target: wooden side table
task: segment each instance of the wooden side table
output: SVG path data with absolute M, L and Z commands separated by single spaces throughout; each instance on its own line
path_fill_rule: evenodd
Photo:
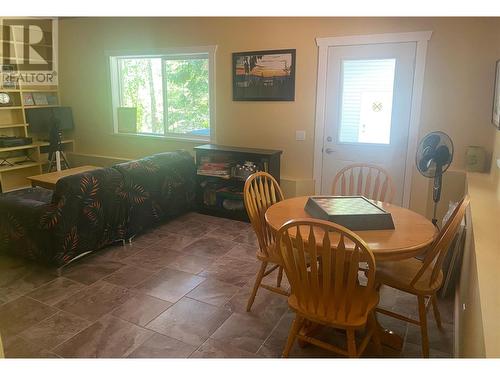
M 47 189 L 54 190 L 58 180 L 64 177 L 73 175 L 97 169 L 101 167 L 87 165 L 86 166 L 82 166 L 54 172 L 27 177 L 28 180 L 30 180 L 33 187 L 38 186 L 42 187 Z

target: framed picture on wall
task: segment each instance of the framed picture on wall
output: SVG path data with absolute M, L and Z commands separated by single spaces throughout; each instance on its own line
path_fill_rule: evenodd
M 245 52 L 233 53 L 232 58 L 233 88 L 233 100 L 238 101 L 294 101 L 295 87 L 295 79 L 296 49 L 289 49 L 287 50 L 277 50 Z
M 16 88 L 16 82 L 12 80 L 15 78 L 15 69 L 14 65 L 10 64 L 3 64 L 5 65 L 0 65 L 0 71 L 2 79 L 2 82 L 0 82 L 0 87 L 2 87 L 5 89 L 12 89 Z
M 493 107 L 492 122 L 495 126 L 496 128 L 500 130 L 500 60 L 498 60 L 496 64 L 496 70 L 494 90 L 494 98 Z

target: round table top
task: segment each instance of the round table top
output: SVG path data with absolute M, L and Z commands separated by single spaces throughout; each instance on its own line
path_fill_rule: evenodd
M 375 202 L 385 210 L 391 213 L 393 220 L 395 229 L 385 230 L 375 230 L 353 231 L 365 241 L 372 251 L 376 259 L 380 261 L 404 259 L 413 257 L 421 253 L 433 240 L 437 232 L 435 227 L 428 219 L 421 215 L 408 209 L 384 202 Z M 284 200 L 273 205 L 266 212 L 265 217 L 267 222 L 273 230 L 277 231 L 287 220 L 312 217 L 304 210 L 308 197 L 304 197 L 298 197 Z

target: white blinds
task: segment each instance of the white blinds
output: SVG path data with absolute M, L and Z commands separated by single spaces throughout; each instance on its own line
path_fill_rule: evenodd
M 390 144 L 390 138 L 391 118 L 395 67 L 396 59 L 376 59 L 372 60 L 342 60 L 342 90 L 340 116 L 339 141 L 343 143 L 377 143 Z

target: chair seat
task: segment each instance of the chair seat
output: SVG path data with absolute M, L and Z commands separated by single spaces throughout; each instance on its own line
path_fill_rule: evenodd
M 377 264 L 376 275 L 376 281 L 383 284 L 405 291 L 412 294 L 430 294 L 436 291 L 441 286 L 443 278 L 443 274 L 440 270 L 435 282 L 430 285 L 432 267 L 429 267 L 414 285 L 412 287 L 411 283 L 417 273 L 418 273 L 422 266 L 423 262 L 415 258 L 398 261 L 384 262 L 380 262 Z
M 256 256 L 258 260 L 281 265 L 282 261 L 280 257 L 275 249 L 275 245 L 274 243 L 269 246 L 268 250 L 267 250 L 269 255 L 267 255 L 259 248 L 256 252 Z
M 307 316 L 307 319 L 315 318 L 317 322 L 333 326 L 346 327 L 361 327 L 365 325 L 367 321 L 368 315 L 377 305 L 379 301 L 379 293 L 374 289 L 368 296 L 365 294 L 366 288 L 362 286 L 357 286 L 352 293 L 348 296 L 344 294 L 335 299 L 342 308 L 336 312 L 332 302 L 325 315 L 323 307 L 316 312 L 312 306 L 306 309 L 299 305 L 296 296 L 292 293 L 288 299 L 288 303 L 291 309 L 297 312 Z M 350 313 L 346 320 L 344 305 L 346 297 L 349 297 L 351 304 Z M 362 313 L 363 303 L 368 300 L 366 311 Z M 334 300 L 333 295 L 328 299 L 333 302 Z

